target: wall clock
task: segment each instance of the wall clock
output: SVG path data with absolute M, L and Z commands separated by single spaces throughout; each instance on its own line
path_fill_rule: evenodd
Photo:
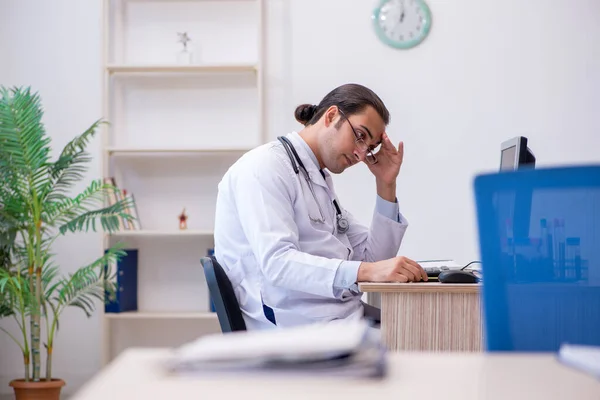
M 379 39 L 388 46 L 399 49 L 409 49 L 414 47 L 421 43 L 428 35 L 431 27 L 431 12 L 424 0 L 381 0 L 379 4 L 373 11 L 372 16 L 375 31 Z

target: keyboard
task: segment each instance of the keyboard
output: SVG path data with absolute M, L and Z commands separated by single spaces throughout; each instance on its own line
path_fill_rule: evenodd
M 424 270 L 429 278 L 437 278 L 441 272 L 450 270 L 449 269 L 449 267 L 443 266 L 439 267 L 425 267 Z

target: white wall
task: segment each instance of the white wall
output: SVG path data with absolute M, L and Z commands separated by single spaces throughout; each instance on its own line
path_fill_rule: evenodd
M 269 68 L 268 75 L 269 137 L 300 128 L 293 118 L 294 107 L 301 102 L 318 102 L 331 88 L 349 81 L 360 82 L 374 89 L 385 101 L 393 117 L 388 133 L 395 141 L 405 140 L 405 162 L 397 187 L 402 210 L 411 223 L 401 253 L 416 259 L 450 257 L 464 262 L 479 258 L 471 184 L 475 173 L 498 169 L 500 142 L 519 133 L 528 136 L 540 165 L 588 162 L 600 162 L 600 118 L 596 109 L 600 99 L 600 3 L 595 0 L 504 0 L 428 0 L 434 19 L 431 35 L 420 47 L 409 51 L 397 51 L 380 44 L 371 30 L 370 13 L 377 0 L 269 0 Z M 100 2 L 73 0 L 0 0 L 0 83 L 7 85 L 31 85 L 41 93 L 46 109 L 45 121 L 57 149 L 100 115 Z M 70 311 L 64 320 L 56 343 L 55 374 L 68 380 L 71 391 L 100 367 L 100 324 L 97 316 L 88 320 L 78 311 Z M 368 223 L 374 203 L 375 189 L 367 168 L 359 166 L 336 178 L 338 193 L 345 206 Z M 58 262 L 67 272 L 86 262 L 99 248 L 99 236 L 67 238 L 57 244 Z M 6 338 L 0 336 L 0 393 L 7 390 L 8 379 L 21 373 L 18 354 Z M 99 161 L 92 162 L 89 177 L 99 176 Z
M 392 115 L 388 134 L 396 141 L 405 140 L 405 162 L 398 183 L 398 195 L 402 210 L 411 224 L 401 251 L 404 255 L 416 259 L 449 257 L 465 262 L 478 258 L 472 185 L 473 175 L 481 171 L 499 169 L 499 142 L 519 134 L 527 135 L 540 164 L 600 161 L 600 119 L 597 109 L 600 99 L 600 2 L 593 0 L 533 0 L 524 2 L 516 0 L 428 0 L 433 16 L 431 36 L 419 47 L 410 51 L 393 50 L 379 43 L 372 31 L 369 16 L 375 1 L 339 1 L 291 0 L 290 77 L 290 99 L 282 112 L 291 115 L 293 105 L 302 102 L 317 102 L 332 87 L 350 81 L 363 83 L 375 90 L 385 101 Z M 360 165 L 337 179 L 339 196 L 346 206 L 368 221 L 374 201 L 374 183 L 367 168 Z M 285 131 L 285 125 L 274 127 Z
M 100 2 L 94 1 L 60 0 L 0 0 L 0 84 L 7 86 L 30 86 L 41 94 L 45 111 L 44 122 L 51 137 L 54 150 L 59 152 L 70 139 L 82 132 L 101 116 L 100 15 Z M 99 316 L 89 319 L 78 309 L 66 310 L 55 341 L 54 374 L 68 380 L 65 392 L 73 390 L 97 371 L 100 366 L 100 338 L 101 326 Z M 101 238 L 97 233 L 84 236 L 67 236 L 56 242 L 56 262 L 66 274 L 96 259 L 101 248 Z M 22 358 L 16 346 L 4 334 L 0 334 L 0 393 L 9 392 L 13 389 L 7 386 L 10 379 L 22 376 Z M 89 165 L 88 181 L 100 175 L 99 141 L 95 140 L 90 149 L 95 158 Z M 11 321 L 1 321 L 2 326 L 12 326 Z M 83 184 L 75 190 L 84 189 Z

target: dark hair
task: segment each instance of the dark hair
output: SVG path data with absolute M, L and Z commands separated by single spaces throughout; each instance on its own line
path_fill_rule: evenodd
M 360 113 L 368 106 L 373 107 L 387 126 L 389 123 L 390 117 L 389 112 L 381 99 L 371 90 L 359 84 L 345 84 L 334 89 L 325 96 L 318 105 L 304 104 L 297 107 L 295 111 L 295 117 L 297 121 L 306 126 L 316 123 L 327 110 L 332 106 L 337 106 L 347 116 Z

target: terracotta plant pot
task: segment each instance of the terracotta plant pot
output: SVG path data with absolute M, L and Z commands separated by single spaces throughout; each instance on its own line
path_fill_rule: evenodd
M 51 381 L 27 382 L 22 379 L 11 380 L 10 385 L 14 390 L 16 400 L 60 400 L 61 387 L 65 385 L 65 381 L 58 379 L 52 379 Z

